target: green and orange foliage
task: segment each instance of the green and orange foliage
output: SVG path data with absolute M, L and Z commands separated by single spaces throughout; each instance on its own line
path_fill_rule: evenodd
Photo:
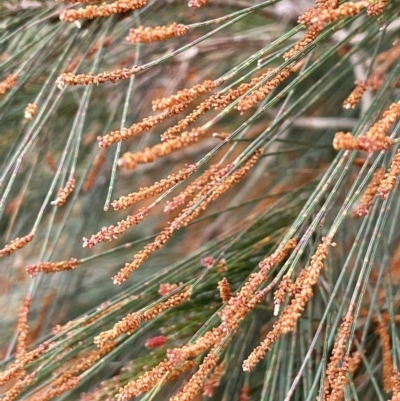
M 400 121 L 399 0 L 315 1 L 268 0 L 261 2 L 191 0 L 187 3 L 138 0 L 5 1 L 0 4 L 0 157 L 1 307 L 2 316 L 0 349 L 3 357 L 0 376 L 2 400 L 59 401 L 161 400 L 186 401 L 206 399 L 247 401 L 252 400 L 398 400 L 400 395 L 399 285 L 399 195 L 400 156 L 398 127 Z

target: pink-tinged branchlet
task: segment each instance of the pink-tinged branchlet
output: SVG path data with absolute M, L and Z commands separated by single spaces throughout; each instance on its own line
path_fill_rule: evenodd
M 230 285 L 226 277 L 225 277 L 220 281 L 218 283 L 218 287 L 222 301 L 225 303 L 229 301 L 229 300 L 232 296 Z
M 177 92 L 177 93 L 166 98 L 157 99 L 152 102 L 154 111 L 161 111 L 180 104 L 188 104 L 198 97 L 211 91 L 222 82 L 220 80 L 210 81 L 212 80 L 207 80 L 203 82 L 195 85 L 191 88 L 187 88 Z
M 68 198 L 72 193 L 75 187 L 76 180 L 72 175 L 68 180 L 65 186 L 61 188 L 58 192 L 57 198 L 53 201 L 52 200 L 51 205 L 56 206 L 61 206 L 65 204 Z
M 366 91 L 367 90 L 367 86 L 365 82 L 363 81 L 357 81 L 355 82 L 356 86 L 355 89 L 354 89 L 344 102 L 342 106 L 346 109 L 354 109 L 360 101 L 363 95 Z
M 142 151 L 134 153 L 128 152 L 123 154 L 117 164 L 122 168 L 130 170 L 134 169 L 139 164 L 144 164 L 153 162 L 158 158 L 167 156 L 175 151 L 185 148 L 196 143 L 205 136 L 206 132 L 203 128 L 200 127 L 183 133 L 179 136 L 175 138 L 155 145 L 151 147 L 147 147 Z
M 28 320 L 30 312 L 32 301 L 32 297 L 29 293 L 24 299 L 24 301 L 19 313 L 18 320 L 17 328 L 18 332 L 18 336 L 16 350 L 16 355 L 18 361 L 26 352 L 28 344 L 28 331 L 29 329 L 28 324 Z
M 25 236 L 21 237 L 19 237 L 13 240 L 7 245 L 4 248 L 0 249 L 0 257 L 7 256 L 9 256 L 18 250 L 24 247 L 33 240 L 34 236 L 34 235 L 33 231 L 31 233 Z
M 385 173 L 384 169 L 380 168 L 375 172 L 362 197 L 359 205 L 356 210 L 356 212 L 359 216 L 363 216 L 367 215 L 373 202 L 377 192 Z
M 129 215 L 126 219 L 121 221 L 117 223 L 117 226 L 112 225 L 108 227 L 104 227 L 97 233 L 93 235 L 89 238 L 83 238 L 83 248 L 90 248 L 97 244 L 101 242 L 107 242 L 116 239 L 131 227 L 140 223 L 147 216 L 150 211 L 149 207 L 143 207 L 134 215 Z
M 147 5 L 147 0 L 118 0 L 112 3 L 104 3 L 100 5 L 89 5 L 84 8 L 74 9 L 69 9 L 65 10 L 60 13 L 60 20 L 64 22 L 73 22 L 82 19 L 92 19 L 100 17 L 105 17 L 130 11 L 138 9 L 143 7 Z
M 28 120 L 32 120 L 36 115 L 38 110 L 38 107 L 36 103 L 29 103 L 25 109 L 24 114 L 24 118 Z
M 27 273 L 33 278 L 37 273 L 45 273 L 45 274 L 58 272 L 63 271 L 74 270 L 79 264 L 81 261 L 75 258 L 72 258 L 69 260 L 57 262 L 42 262 L 32 265 L 28 265 L 26 269 Z
M 157 194 L 163 193 L 164 192 L 175 185 L 179 182 L 183 181 L 189 177 L 192 173 L 196 171 L 197 167 L 196 165 L 192 165 L 180 170 L 178 173 L 169 175 L 167 178 L 155 183 L 149 187 L 143 187 L 137 192 L 132 193 L 126 196 L 123 196 L 116 200 L 112 203 L 114 210 L 125 209 L 138 201 L 152 197 Z
M 389 169 L 380 183 L 379 187 L 377 190 L 377 192 L 381 198 L 386 199 L 391 191 L 394 189 L 397 179 L 400 174 L 400 148 L 396 154 L 393 158 Z
M 311 259 L 309 266 L 303 270 L 292 286 L 296 290 L 296 294 L 289 305 L 283 310 L 278 319 L 274 324 L 272 329 L 267 335 L 265 339 L 259 346 L 255 348 L 249 356 L 243 363 L 243 371 L 251 371 L 265 355 L 268 351 L 281 335 L 293 331 L 301 314 L 304 310 L 306 304 L 313 295 L 312 287 L 316 284 L 328 253 L 329 247 L 331 244 L 331 238 L 325 236 Z
M 132 43 L 148 43 L 170 39 L 177 37 L 186 35 L 190 29 L 188 26 L 181 24 L 173 23 L 167 26 L 147 27 L 140 26 L 139 28 L 130 29 L 129 35 L 127 38 L 128 41 Z
M 165 345 L 167 341 L 167 337 L 162 335 L 160 336 L 158 336 L 150 338 L 146 341 L 145 346 L 145 347 L 150 349 L 153 348 L 157 348 L 161 347 Z
M 18 79 L 18 74 L 9 74 L 6 79 L 0 82 L 0 96 L 6 94 L 6 92 L 13 88 L 17 83 Z

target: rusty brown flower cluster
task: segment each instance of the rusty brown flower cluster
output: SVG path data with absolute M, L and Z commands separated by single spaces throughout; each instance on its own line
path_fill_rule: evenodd
M 322 31 L 323 30 L 318 27 L 314 26 L 312 26 L 307 29 L 302 39 L 297 42 L 290 50 L 283 55 L 284 59 L 288 60 L 301 51 L 307 46 L 312 43 L 313 43 L 315 39 L 319 36 Z
M 383 13 L 389 3 L 389 0 L 375 0 L 371 1 L 367 8 L 367 12 L 368 16 L 373 17 L 377 16 Z
M 32 120 L 36 115 L 38 110 L 38 107 L 36 103 L 29 103 L 25 109 L 24 114 L 24 118 L 28 120 Z
M 167 98 L 155 99 L 152 103 L 154 111 L 161 111 L 180 104 L 188 104 L 194 100 L 198 97 L 211 91 L 216 87 L 221 84 L 221 80 L 207 80 L 190 88 L 186 88 Z
M 204 173 L 200 175 L 197 179 L 187 186 L 187 188 L 178 195 L 171 200 L 165 203 L 164 212 L 166 213 L 170 213 L 186 203 L 190 199 L 194 196 L 196 192 L 200 191 L 209 181 L 212 176 L 216 173 L 218 169 L 218 165 L 211 165 Z
M 330 361 L 326 370 L 326 377 L 324 387 L 323 400 L 328 401 L 341 401 L 341 396 L 343 393 L 344 386 L 347 381 L 347 375 L 349 368 L 349 356 L 346 350 L 349 340 L 354 319 L 352 313 L 348 313 L 344 319 L 339 329 L 331 355 Z
M 226 277 L 225 277 L 220 281 L 218 283 L 218 287 L 222 301 L 225 303 L 229 301 L 229 300 L 232 296 L 231 288 L 229 283 Z
M 199 368 L 190 379 L 180 392 L 171 398 L 170 401 L 191 401 L 195 396 L 203 387 L 206 380 L 211 371 L 215 368 L 217 364 L 219 359 L 219 355 L 213 350 L 207 354 Z
M 27 352 L 22 355 L 14 362 L 8 366 L 6 370 L 0 373 L 0 386 L 1 386 L 8 382 L 12 379 L 23 376 L 25 373 L 25 369 L 24 371 L 25 366 L 37 359 L 47 351 L 50 345 L 51 344 L 46 342 L 41 344 L 35 349 L 29 352 Z
M 106 159 L 106 155 L 104 150 L 100 150 L 98 154 L 96 156 L 93 163 L 91 168 L 83 184 L 83 190 L 86 191 L 90 190 L 94 185 L 97 178 Z
M 360 101 L 363 95 L 366 91 L 367 90 L 367 86 L 365 82 L 363 81 L 357 81 L 355 82 L 356 86 L 355 89 L 354 89 L 344 102 L 342 106 L 346 109 L 354 109 Z
M 267 276 L 271 269 L 283 261 L 288 255 L 291 250 L 297 245 L 297 239 L 291 239 L 279 250 L 270 255 L 259 263 L 259 271 L 256 273 L 252 273 L 240 290 L 237 295 L 231 297 L 225 307 L 220 314 L 224 330 L 233 330 L 237 327 L 239 323 L 253 308 L 261 299 L 260 294 L 262 294 L 264 290 L 256 294 L 257 291 L 262 284 L 266 282 L 268 276 Z M 265 288 L 269 290 L 270 286 Z
M 72 176 L 70 176 L 65 186 L 61 188 L 58 192 L 57 197 L 54 201 L 51 202 L 51 205 L 56 206 L 61 206 L 65 204 L 68 198 L 72 193 L 75 187 L 76 179 Z
M 101 348 L 106 346 L 122 334 L 126 333 L 130 334 L 138 328 L 143 321 L 148 321 L 153 319 L 157 316 L 169 309 L 179 306 L 191 296 L 191 287 L 182 292 L 170 296 L 166 301 L 157 303 L 148 309 L 142 312 L 137 312 L 129 314 L 120 321 L 116 323 L 112 329 L 103 332 L 94 338 L 94 343 Z
M 326 24 L 332 23 L 338 20 L 356 15 L 360 13 L 364 8 L 368 7 L 370 3 L 369 1 L 365 1 L 351 2 L 350 1 L 341 4 L 335 8 L 323 6 L 324 7 L 315 7 L 312 9 L 305 12 L 298 20 L 301 24 L 314 26 L 322 31 Z
M 189 0 L 188 6 L 192 8 L 199 8 L 205 6 L 208 2 L 208 0 Z
M 377 192 L 381 198 L 386 199 L 391 191 L 394 189 L 397 179 L 400 174 L 400 150 L 398 150 L 392 160 L 390 168 L 384 176 L 382 181 L 381 181 Z
M 167 178 L 155 183 L 149 187 L 145 187 L 141 188 L 138 192 L 134 192 L 128 195 L 120 197 L 120 198 L 112 203 L 114 210 L 125 209 L 128 207 L 141 200 L 147 199 L 156 195 L 164 192 L 178 183 L 188 178 L 191 174 L 197 170 L 197 165 L 192 165 L 180 170 L 178 173 L 169 175 Z
M 363 216 L 367 215 L 373 202 L 385 173 L 384 169 L 380 168 L 375 172 L 362 197 L 359 205 L 356 210 L 356 212 L 359 216 Z
M 26 270 L 29 275 L 33 277 L 38 273 L 45 273 L 45 274 L 58 272 L 63 271 L 74 270 L 79 264 L 81 261 L 75 258 L 72 258 L 69 260 L 57 262 L 42 262 L 35 264 L 27 266 Z
M 150 338 L 146 341 L 145 346 L 145 347 L 150 349 L 154 348 L 158 348 L 164 346 L 168 340 L 166 336 L 162 335 L 160 336 L 158 336 Z
M 177 124 L 173 126 L 168 128 L 166 132 L 161 135 L 161 140 L 165 141 L 176 138 L 180 134 L 188 127 L 195 122 L 212 108 L 212 99 L 215 97 L 212 95 L 211 97 L 198 105 L 195 110 L 190 113 L 184 118 L 180 120 Z
M 83 240 L 83 248 L 90 248 L 97 244 L 101 242 L 107 242 L 117 238 L 127 230 L 131 227 L 140 223 L 147 216 L 150 211 L 149 207 L 144 207 L 139 210 L 139 212 L 133 215 L 130 215 L 125 219 L 117 223 L 117 226 L 112 225 L 108 227 L 104 227 L 97 233 L 91 236 L 89 239 L 84 237 Z
M 72 22 L 83 19 L 92 19 L 100 17 L 106 17 L 117 14 L 123 13 L 141 8 L 147 4 L 147 0 L 118 0 L 112 3 L 104 3 L 100 5 L 89 5 L 84 8 L 63 10 L 60 14 L 60 20 L 64 22 Z
M 213 395 L 215 390 L 219 385 L 222 377 L 225 372 L 226 364 L 225 362 L 222 362 L 216 366 L 210 376 L 205 380 L 203 388 L 203 396 L 210 397 L 210 399 Z
M 339 132 L 334 135 L 333 147 L 337 150 L 345 149 L 348 150 L 363 150 L 369 153 L 376 151 L 388 149 L 391 146 L 392 142 L 391 138 L 387 136 L 387 134 L 392 125 L 400 118 L 400 102 L 398 102 L 390 105 L 388 109 L 384 111 L 381 118 L 367 131 L 366 135 L 355 137 L 350 133 Z
M 57 79 L 56 82 L 57 87 L 61 89 L 66 85 L 98 85 L 103 83 L 110 82 L 114 83 L 121 80 L 125 80 L 129 78 L 140 70 L 140 67 L 133 67 L 131 68 L 126 68 L 118 69 L 111 71 L 107 71 L 97 74 L 90 73 L 86 74 L 74 74 L 70 72 L 61 74 Z
M 382 371 L 384 390 L 388 393 L 393 392 L 393 376 L 392 378 L 393 370 L 392 349 L 390 337 L 387 326 L 386 322 L 382 319 L 380 319 L 374 315 L 373 320 L 376 326 L 375 327 L 376 334 L 378 335 L 381 343 L 382 353 L 382 360 L 383 362 L 382 367 Z
M 18 74 L 14 73 L 7 76 L 6 79 L 0 82 L 0 96 L 5 94 L 17 84 L 18 80 Z
M 25 236 L 16 238 L 9 243 L 4 248 L 0 249 L 0 257 L 7 256 L 9 256 L 18 250 L 24 247 L 32 241 L 34 237 L 34 232 L 31 232 L 31 233 Z
M 265 83 L 248 95 L 244 96 L 239 102 L 236 108 L 242 113 L 249 109 L 253 107 L 260 102 L 280 84 L 286 80 L 291 74 L 291 68 L 285 68 L 276 73 L 275 76 L 270 79 Z
M 132 43 L 149 43 L 157 41 L 160 41 L 186 35 L 190 29 L 187 25 L 174 23 L 166 26 L 149 27 L 145 27 L 141 26 L 137 28 L 130 29 L 129 35 L 127 38 L 128 41 Z
M 21 358 L 27 352 L 28 340 L 28 333 L 29 329 L 28 324 L 28 320 L 31 308 L 32 302 L 32 297 L 29 293 L 24 299 L 24 300 L 19 313 L 17 327 L 18 332 L 18 336 L 16 350 L 16 354 L 17 360 Z
M 207 133 L 202 127 L 199 127 L 183 133 L 179 136 L 173 139 L 155 145 L 151 147 L 146 147 L 143 151 L 135 152 L 136 153 L 128 152 L 124 153 L 118 162 L 119 166 L 125 169 L 132 170 L 139 164 L 144 164 L 153 162 L 158 158 L 167 156 L 173 152 L 187 147 L 196 143 Z
M 102 137 L 100 135 L 97 139 L 101 148 L 105 148 L 109 147 L 112 143 L 120 142 L 128 139 L 144 132 L 150 131 L 154 127 L 162 122 L 166 119 L 182 112 L 187 108 L 187 104 L 179 104 L 172 107 L 157 115 L 144 118 L 141 122 L 133 124 L 130 128 L 123 128 L 122 130 L 118 130 L 112 131 L 108 134 Z
M 209 204 L 215 200 L 243 178 L 255 164 L 261 154 L 261 150 L 258 150 L 245 164 L 219 184 L 219 180 L 232 168 L 228 165 L 228 170 L 222 169 L 216 174 L 213 180 L 211 180 L 187 206 L 173 222 L 169 225 L 155 238 L 154 242 L 148 244 L 134 256 L 134 260 L 130 263 L 126 263 L 124 267 L 113 278 L 114 284 L 121 284 L 128 279 L 132 272 L 141 266 L 150 256 L 154 252 L 162 248 L 172 236 L 174 231 L 179 229 L 195 219 L 207 208 Z M 208 197 L 199 205 L 196 205 L 207 193 Z M 87 239 L 84 244 L 88 244 Z

